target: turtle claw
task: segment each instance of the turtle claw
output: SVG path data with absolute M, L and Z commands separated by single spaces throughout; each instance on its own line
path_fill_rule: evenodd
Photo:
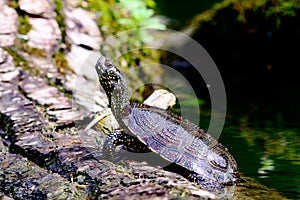
M 126 134 L 121 130 L 115 130 L 108 135 L 104 143 L 103 148 L 103 153 L 104 157 L 108 160 L 114 161 L 118 161 L 123 157 L 124 151 L 132 152 L 137 153 L 141 153 L 150 152 L 151 150 L 136 137 Z

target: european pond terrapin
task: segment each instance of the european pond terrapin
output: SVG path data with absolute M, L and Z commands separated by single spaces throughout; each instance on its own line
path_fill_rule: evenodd
M 144 152 L 150 149 L 165 159 L 187 169 L 189 172 L 188 178 L 194 181 L 203 187 L 212 190 L 212 188 L 220 188 L 227 184 L 232 184 L 239 180 L 240 175 L 237 164 L 234 158 L 224 146 L 198 126 L 180 116 L 158 108 L 136 103 L 130 102 L 127 84 L 125 78 L 119 70 L 105 57 L 101 56 L 97 62 L 96 67 L 100 83 L 107 95 L 112 112 L 121 127 L 121 130 L 116 130 L 109 134 L 104 144 L 103 153 L 109 157 L 116 157 L 115 148 L 121 145 L 125 150 L 136 152 Z

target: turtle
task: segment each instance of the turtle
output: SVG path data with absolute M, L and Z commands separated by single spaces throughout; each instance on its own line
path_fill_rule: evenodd
M 236 160 L 229 152 L 227 148 L 220 143 L 209 134 L 189 120 L 185 119 L 181 116 L 162 109 L 140 103 L 130 102 L 128 88 L 125 77 L 113 64 L 108 58 L 101 55 L 95 66 L 98 75 L 99 81 L 106 94 L 113 114 L 120 126 L 120 129 L 112 131 L 107 137 L 103 146 L 103 154 L 110 158 L 118 156 L 115 149 L 120 146 L 124 149 L 134 152 L 143 152 L 152 151 L 168 161 L 185 169 L 189 172 L 186 178 L 195 182 L 203 188 L 211 190 L 215 190 L 215 188 L 222 188 L 226 185 L 232 185 L 238 181 L 240 176 Z

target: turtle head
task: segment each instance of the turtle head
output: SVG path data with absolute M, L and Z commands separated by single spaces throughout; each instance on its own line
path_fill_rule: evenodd
M 109 105 L 112 109 L 113 110 L 117 110 L 122 111 L 119 109 L 122 109 L 125 105 L 129 104 L 128 91 L 128 89 L 126 81 L 124 77 L 120 71 L 114 66 L 110 60 L 103 56 L 102 56 L 98 59 L 97 63 L 95 67 L 98 74 L 99 80 L 99 81 L 101 85 L 105 91 L 109 101 Z

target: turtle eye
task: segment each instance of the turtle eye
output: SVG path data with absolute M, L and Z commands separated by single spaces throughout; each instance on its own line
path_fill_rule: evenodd
M 117 69 L 113 67 L 112 67 L 108 69 L 107 70 L 108 75 L 109 74 L 113 74 L 117 75 L 119 73 Z

